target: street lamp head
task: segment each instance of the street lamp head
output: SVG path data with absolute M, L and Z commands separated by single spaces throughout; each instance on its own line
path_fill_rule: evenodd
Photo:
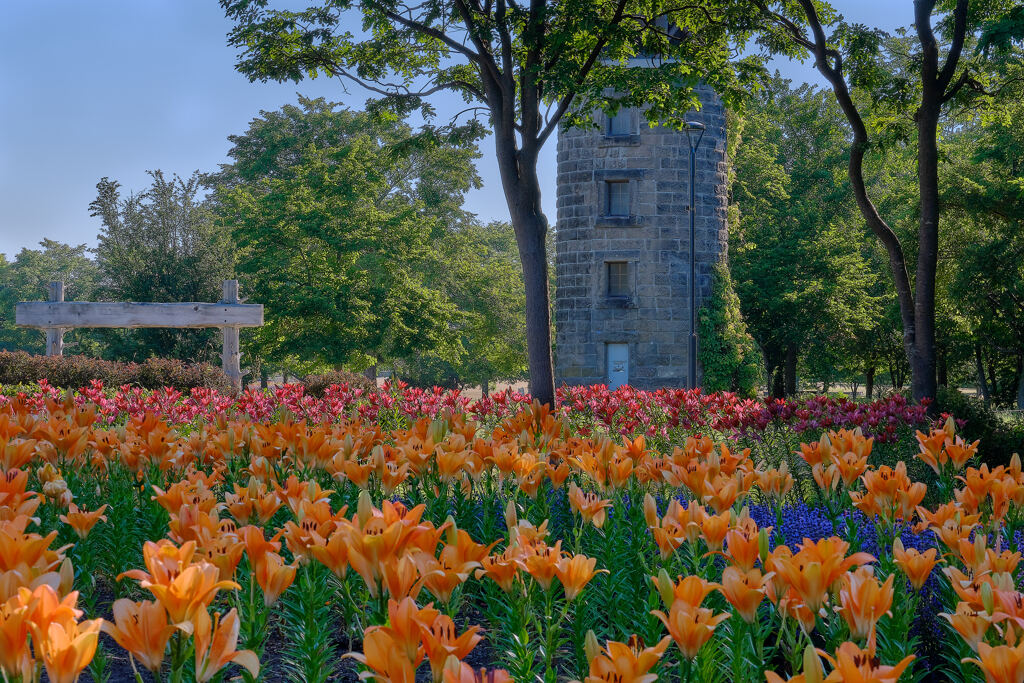
M 684 127 L 690 147 L 693 151 L 699 146 L 706 129 L 705 125 L 701 122 L 697 121 L 684 121 Z

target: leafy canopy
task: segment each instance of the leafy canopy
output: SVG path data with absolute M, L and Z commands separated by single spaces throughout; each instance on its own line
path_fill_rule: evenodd
M 239 251 L 237 268 L 253 298 L 266 304 L 266 324 L 256 332 L 256 349 L 269 360 L 305 359 L 328 366 L 362 365 L 404 358 L 426 351 L 456 356 L 461 352 L 457 331 L 463 317 L 448 295 L 429 286 L 426 273 L 439 252 L 434 245 L 466 217 L 460 209 L 464 193 L 478 182 L 472 160 L 478 155 L 472 141 L 464 138 L 438 139 L 430 129 L 415 132 L 407 125 L 368 113 L 348 111 L 326 101 L 300 98 L 298 106 L 289 105 L 253 120 L 246 134 L 232 137 L 231 163 L 209 178 L 222 222 L 231 227 Z

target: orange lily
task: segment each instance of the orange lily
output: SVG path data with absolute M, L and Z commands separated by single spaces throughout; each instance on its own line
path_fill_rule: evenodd
M 937 549 L 931 548 L 922 553 L 913 548 L 905 549 L 901 539 L 897 538 L 894 543 L 894 557 L 897 564 L 906 576 L 915 590 L 920 591 L 928 578 L 937 561 Z
M 705 514 L 700 524 L 701 532 L 709 549 L 713 551 L 719 551 L 722 549 L 724 540 L 730 526 L 732 517 L 731 510 L 727 509 L 717 515 Z
M 1016 646 L 1002 645 L 995 647 L 990 646 L 986 643 L 979 643 L 977 650 L 980 659 L 966 658 L 962 662 L 972 662 L 982 669 L 987 683 L 1015 683 L 1024 679 L 1024 641 Z
M 723 572 L 721 583 L 719 590 L 747 623 L 752 623 L 757 614 L 758 607 L 765 597 L 767 580 L 758 569 L 754 568 L 745 571 L 729 565 Z
M 78 622 L 67 620 L 51 622 L 43 633 L 36 631 L 33 636 L 37 656 L 42 659 L 49 679 L 53 683 L 75 683 L 83 670 L 87 667 L 94 657 L 98 642 L 98 636 L 103 620 L 97 619 Z
M 151 601 L 136 602 L 126 599 L 118 599 L 113 606 L 114 622 L 104 622 L 102 630 L 112 637 L 120 646 L 126 650 L 147 669 L 155 673 L 159 671 L 164 658 L 167 642 L 177 628 L 168 622 L 166 610 L 159 602 Z
M 72 502 L 66 515 L 60 515 L 59 519 L 63 522 L 69 524 L 81 539 L 87 538 L 88 534 L 98 521 L 107 521 L 107 517 L 103 513 L 108 506 L 105 504 L 96 510 L 91 512 L 84 509 L 80 509 L 76 504 Z
M 0 667 L 6 676 L 13 679 L 19 676 L 24 680 L 31 680 L 33 661 L 29 645 L 30 623 L 27 605 L 20 595 L 15 595 L 0 606 Z
M 477 670 L 473 669 L 469 664 L 450 658 L 444 669 L 444 683 L 515 683 L 506 670 L 500 669 L 488 670 L 484 668 Z
M 862 564 L 875 560 L 871 555 L 862 552 L 846 557 L 849 544 L 836 537 L 831 537 L 815 542 L 805 538 L 798 553 L 789 557 L 779 553 L 780 547 L 773 554 L 772 568 L 776 573 L 779 580 L 792 588 L 812 613 L 816 613 L 820 608 L 830 587 L 834 584 L 853 566 Z
M 394 645 L 403 653 L 414 668 L 418 667 L 425 655 L 422 645 L 422 630 L 431 626 L 440 613 L 430 605 L 423 608 L 418 608 L 412 598 L 407 597 L 397 601 L 391 598 L 388 603 L 388 621 L 386 626 L 371 627 L 367 632 L 379 630 L 385 632 L 391 639 Z
M 854 642 L 844 642 L 837 650 L 834 657 L 822 651 L 818 652 L 831 663 L 834 669 L 825 680 L 840 683 L 897 683 L 901 675 L 915 657 L 914 655 L 909 655 L 894 666 L 881 665 L 875 655 L 874 644 L 869 642 L 868 650 L 861 650 Z
M 669 637 L 665 637 L 652 647 L 644 647 L 634 635 L 629 644 L 609 640 L 603 650 L 598 650 L 597 642 L 591 631 L 587 633 L 587 652 L 589 660 L 589 674 L 582 683 L 651 683 L 657 680 L 657 676 L 649 672 L 663 655 L 671 641 Z
M 951 625 L 964 640 L 976 653 L 979 649 L 979 645 L 983 642 L 989 627 L 993 622 L 993 617 L 985 611 L 977 610 L 968 603 L 961 600 L 958 604 L 954 615 L 943 613 L 939 615 L 948 621 Z
M 273 606 L 288 587 L 294 582 L 297 568 L 293 565 L 286 565 L 280 554 L 267 552 L 264 555 L 261 561 L 254 563 L 253 572 L 257 582 L 264 594 L 264 600 L 267 607 Z
M 607 516 L 607 508 L 611 506 L 611 500 L 599 498 L 595 493 L 585 492 L 573 483 L 569 489 L 569 501 L 572 509 L 579 513 L 585 522 L 591 523 L 597 528 L 602 528 Z
M 711 609 L 696 607 L 680 600 L 673 603 L 668 614 L 657 610 L 650 612 L 655 616 L 666 626 L 672 639 L 686 658 L 692 659 L 697 656 L 700 649 L 711 637 L 718 624 L 729 618 L 729 613 L 722 613 L 715 615 Z
M 144 548 L 144 558 L 150 573 L 139 570 L 131 570 L 120 575 L 140 580 L 140 587 L 147 588 L 166 609 L 173 623 L 180 624 L 191 620 L 197 612 L 206 609 L 220 589 L 238 589 L 238 584 L 232 581 L 219 580 L 220 570 L 214 565 L 204 561 L 193 564 L 188 564 L 194 554 L 195 544 L 191 541 L 178 548 L 169 541 L 163 539 L 157 543 L 147 542 Z
M 570 558 L 566 557 L 561 558 L 555 565 L 555 573 L 563 587 L 567 600 L 571 602 L 593 577 L 597 573 L 603 572 L 608 574 L 608 570 L 604 569 L 595 571 L 596 558 L 588 558 L 583 555 L 575 555 Z
M 363 641 L 363 653 L 350 653 L 344 656 L 353 658 L 365 665 L 370 670 L 359 674 L 360 680 L 371 680 L 377 683 L 415 683 L 415 667 L 404 654 L 404 649 L 398 646 L 393 639 L 384 629 L 366 629 Z
M 436 616 L 430 625 L 421 627 L 422 644 L 431 669 L 434 682 L 438 683 L 442 677 L 442 673 L 445 662 L 449 656 L 454 656 L 460 660 L 464 659 L 482 639 L 479 626 L 472 626 L 460 635 L 456 635 L 456 627 L 451 618 L 446 615 L 441 614 Z
M 254 677 L 258 675 L 260 668 L 259 660 L 256 654 L 249 650 L 236 650 L 240 626 L 237 610 L 233 608 L 221 619 L 220 613 L 211 621 L 209 614 L 204 610 L 198 613 L 194 621 L 194 634 L 196 673 L 197 683 L 205 683 L 211 680 L 222 668 L 230 663 L 238 664 L 248 670 Z
M 835 608 L 849 625 L 852 639 L 866 639 L 872 634 L 879 619 L 884 615 L 891 615 L 890 609 L 892 604 L 894 590 L 893 586 L 894 576 L 890 574 L 883 584 L 878 583 L 871 568 L 865 566 L 843 575 L 841 588 L 839 592 L 840 606 Z
M 476 570 L 475 574 L 478 579 L 486 575 L 497 583 L 501 590 L 507 593 L 511 590 L 520 569 L 519 560 L 520 553 L 517 547 L 510 547 L 500 554 L 491 555 L 481 560 L 481 568 Z

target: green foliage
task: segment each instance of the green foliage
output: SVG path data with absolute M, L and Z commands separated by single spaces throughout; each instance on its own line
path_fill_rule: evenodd
M 624 106 L 642 109 L 650 121 L 679 127 L 700 102 L 694 88 L 708 84 L 730 105 L 742 100 L 754 86 L 765 59 L 746 50 L 761 12 L 754 4 L 729 0 L 695 3 L 652 2 L 648 0 L 576 0 L 557 2 L 463 4 L 432 0 L 410 4 L 400 0 L 351 2 L 320 0 L 298 8 L 272 7 L 268 0 L 220 0 L 232 27 L 227 42 L 240 51 L 236 68 L 254 81 L 294 81 L 326 75 L 351 81 L 382 98 L 370 104 L 373 110 L 401 115 L 417 109 L 428 122 L 436 115 L 428 97 L 445 89 L 461 96 L 468 106 L 452 118 L 452 125 L 465 114 L 474 122 L 486 119 L 494 135 L 496 158 L 523 266 L 531 390 L 542 403 L 555 403 L 551 346 L 549 277 L 543 255 L 549 223 L 541 208 L 541 188 L 537 168 L 540 150 L 560 126 L 595 126 L 594 110 L 613 112 Z M 785 48 L 785 42 L 775 35 L 760 41 L 771 48 Z
M 741 312 L 739 299 L 734 289 L 727 265 L 721 262 L 716 264 L 712 272 L 712 291 L 710 299 L 699 311 L 699 358 L 703 371 L 703 385 L 706 391 L 732 391 L 747 397 L 755 396 L 763 376 L 763 359 L 755 342 L 749 333 Z
M 428 350 L 447 358 L 461 353 L 456 327 L 464 318 L 452 300 L 443 292 L 431 287 L 426 275 L 438 253 L 434 246 L 464 218 L 460 208 L 464 193 L 478 182 L 472 162 L 477 153 L 470 137 L 439 138 L 429 127 L 415 132 L 405 124 L 366 113 L 348 111 L 326 101 L 300 98 L 299 106 L 289 105 L 253 120 L 246 134 L 232 137 L 231 163 L 208 180 L 215 188 L 220 224 L 232 226 L 239 250 L 238 271 L 253 299 L 268 302 L 266 324 L 253 335 L 258 355 L 277 362 L 298 358 L 328 366 L 360 366 L 406 358 Z
M 237 69 L 252 80 L 298 81 L 323 75 L 338 76 L 364 85 L 404 112 L 417 107 L 428 117 L 434 113 L 426 97 L 444 89 L 456 92 L 468 101 L 486 105 L 498 79 L 522 84 L 522 92 L 501 92 L 502 98 L 523 100 L 517 116 L 533 120 L 548 103 L 566 103 L 543 125 L 553 131 L 563 114 L 574 125 L 594 125 L 588 113 L 596 108 L 650 105 L 650 119 L 682 122 L 686 112 L 698 104 L 692 88 L 704 81 L 730 102 L 741 101 L 760 73 L 762 61 L 756 54 L 739 57 L 727 47 L 745 45 L 759 12 L 748 3 L 721 1 L 691 5 L 668 2 L 593 0 L 541 4 L 537 7 L 502 2 L 464 12 L 454 3 L 432 0 L 410 6 L 402 1 L 370 2 L 310 2 L 305 9 L 276 8 L 264 0 L 220 0 L 233 25 L 228 43 L 239 50 Z M 632 69 L 629 60 L 644 55 L 663 55 L 642 69 Z M 367 30 L 352 32 L 348 27 L 362 24 Z
M 42 301 L 48 298 L 48 284 L 52 281 L 65 281 L 65 300 L 89 300 L 96 292 L 101 274 L 94 261 L 90 259 L 86 244 L 74 246 L 47 239 L 40 241 L 41 249 L 22 249 L 10 262 L 0 253 L 0 350 L 21 350 L 37 353 L 45 352 L 45 334 L 37 330 L 15 327 L 15 303 L 22 301 Z M 65 346 L 73 348 L 76 344 L 83 350 L 91 350 L 96 347 L 95 335 L 85 330 L 69 330 L 65 335 Z
M 730 266 L 749 329 L 765 353 L 769 374 L 776 376 L 773 393 L 791 393 L 796 387 L 783 387 L 781 375 L 788 353 L 805 362 L 810 377 L 834 380 L 857 355 L 878 355 L 871 341 L 879 339 L 880 299 L 888 283 L 884 268 L 877 268 L 844 169 L 848 146 L 843 118 L 830 94 L 807 85 L 795 86 L 776 75 L 733 122 L 730 144 L 734 145 L 730 232 Z
M 429 275 L 431 286 L 444 292 L 458 305 L 464 320 L 459 327 L 460 343 L 465 352 L 457 359 L 451 360 L 429 352 L 406 361 L 399 370 L 402 379 L 419 386 L 441 386 L 456 388 L 502 380 L 516 380 L 526 376 L 525 298 L 522 281 L 522 268 L 518 258 L 513 232 L 508 224 L 496 222 L 488 224 L 471 221 L 446 235 L 436 246 L 440 254 L 435 261 L 437 268 Z
M 958 433 L 970 442 L 980 439 L 979 452 L 983 462 L 988 463 L 990 467 L 1008 464 L 1014 453 L 1020 453 L 1024 458 L 1024 420 L 1019 416 L 1015 418 L 1000 414 L 976 398 L 967 395 L 956 389 L 947 389 L 939 392 L 936 402 L 937 411 L 953 414 L 958 419 L 966 420 L 964 426 L 958 429 Z
M 185 180 L 176 175 L 169 180 L 160 170 L 149 172 L 153 182 L 146 191 L 122 197 L 119 182 L 104 178 L 97 184 L 97 197 L 90 205 L 91 214 L 103 221 L 96 251 L 97 266 L 103 274 L 103 285 L 98 294 L 107 300 L 151 302 L 216 301 L 221 300 L 223 280 L 232 277 L 234 250 L 227 232 L 214 224 L 213 215 L 199 195 L 201 188 L 198 171 Z M 137 330 L 103 330 L 102 336 L 107 345 L 107 357 L 137 360 L 157 356 L 207 361 L 216 360 L 220 345 L 218 330 L 141 329 Z

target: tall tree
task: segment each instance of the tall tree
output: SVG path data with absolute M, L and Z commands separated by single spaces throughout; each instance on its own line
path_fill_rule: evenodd
M 148 302 L 216 301 L 221 298 L 223 280 L 232 276 L 234 248 L 226 231 L 215 225 L 212 212 L 200 195 L 202 188 L 198 171 L 185 180 L 176 175 L 169 179 L 158 169 L 149 173 L 153 181 L 147 190 L 122 196 L 119 182 L 105 177 L 97 183 L 97 197 L 89 206 L 91 215 L 101 219 L 102 226 L 95 252 L 103 277 L 101 294 L 109 299 Z M 152 355 L 192 359 L 212 360 L 216 352 L 215 330 L 144 329 L 128 331 L 109 330 L 104 334 L 111 346 L 108 353 L 117 357 L 140 359 Z
M 729 28 L 748 25 L 752 8 L 742 2 L 681 3 L 644 0 L 472 0 L 405 2 L 394 0 L 321 0 L 303 10 L 269 9 L 270 0 L 220 0 L 228 18 L 234 22 L 228 43 L 242 51 L 236 68 L 252 80 L 298 80 L 323 74 L 353 81 L 405 111 L 418 107 L 428 117 L 434 113 L 426 97 L 448 90 L 465 98 L 469 115 L 486 115 L 493 133 L 496 158 L 523 269 L 531 392 L 544 403 L 554 403 L 546 238 L 549 223 L 543 211 L 537 166 L 540 150 L 561 124 L 587 125 L 595 108 L 644 107 L 650 120 L 677 124 L 699 103 L 692 90 L 701 80 L 711 86 L 730 104 L 746 93 L 760 69 L 758 56 L 739 57 L 750 33 L 741 30 L 730 33 Z
M 874 325 L 881 308 L 869 289 L 879 276 L 862 252 L 862 223 L 849 193 L 849 185 L 835 169 L 846 162 L 847 140 L 842 118 L 830 94 L 808 85 L 794 87 L 776 74 L 734 119 L 730 134 L 732 169 L 730 239 L 731 266 L 747 323 L 764 351 L 773 396 L 795 393 L 798 362 L 803 361 L 813 375 L 825 380 L 836 373 L 850 341 Z
M 944 158 L 950 160 L 941 179 L 944 201 L 955 221 L 958 234 L 946 258 L 939 262 L 948 271 L 949 304 L 956 309 L 955 316 L 964 320 L 962 337 L 969 341 L 968 362 L 985 400 L 1024 409 L 1024 244 L 1024 130 L 1020 125 L 1024 112 L 1024 101 L 1018 100 L 985 121 L 949 128 L 942 150 Z M 1023 61 L 1011 69 L 1024 76 Z
M 950 108 L 969 106 L 984 108 L 1019 85 L 1019 79 L 1000 79 L 993 66 L 1007 59 L 1019 59 L 1024 31 L 1024 14 L 1019 3 L 998 0 L 913 0 L 913 38 L 893 41 L 884 32 L 861 25 L 847 25 L 830 7 L 816 0 L 753 0 L 773 28 L 762 39 L 774 47 L 780 41 L 813 57 L 815 66 L 829 83 L 853 133 L 848 170 L 853 193 L 865 222 L 885 247 L 899 305 L 905 352 L 911 368 L 912 397 L 919 400 L 936 395 L 936 330 L 935 323 L 936 277 L 940 235 L 939 153 L 938 144 L 940 121 Z M 916 147 L 918 228 L 913 241 L 901 240 L 896 229 L 878 209 L 865 181 L 865 155 L 887 135 L 905 136 L 904 121 L 910 121 Z M 913 279 L 909 261 L 917 255 Z
M 520 380 L 526 377 L 525 304 L 522 282 L 522 271 L 513 234 L 507 224 L 497 222 L 486 224 L 470 221 L 435 244 L 440 254 L 427 282 L 430 286 L 446 293 L 460 309 L 463 319 L 458 328 L 462 350 L 457 359 L 446 360 L 433 354 L 411 360 L 402 378 L 421 385 L 482 386 L 486 394 L 492 381 Z
M 87 244 L 74 246 L 43 238 L 38 249 L 23 248 L 10 262 L 0 253 L 0 346 L 2 350 L 22 350 L 38 353 L 45 351 L 44 336 L 37 330 L 16 328 L 14 318 L 15 304 L 20 301 L 46 301 L 49 282 L 59 280 L 65 282 L 65 299 L 70 300 L 88 300 L 95 295 L 99 278 L 99 271 L 95 262 L 89 257 Z M 95 346 L 94 338 L 86 330 L 76 329 L 66 335 L 66 345 L 70 347 Z
M 255 333 L 256 346 L 267 360 L 282 363 L 296 371 L 313 370 L 317 366 L 364 366 L 410 358 L 429 350 L 445 358 L 459 354 L 457 327 L 462 315 L 447 292 L 429 286 L 429 273 L 444 266 L 436 261 L 445 251 L 436 247 L 467 218 L 461 209 L 465 192 L 478 183 L 473 161 L 477 157 L 474 136 L 441 138 L 432 130 L 415 131 L 392 117 L 351 111 L 321 99 L 300 98 L 298 103 L 254 118 L 245 134 L 231 137 L 233 162 L 208 178 L 223 225 L 231 227 L 239 249 L 237 269 L 252 293 L 266 304 L 267 323 Z

